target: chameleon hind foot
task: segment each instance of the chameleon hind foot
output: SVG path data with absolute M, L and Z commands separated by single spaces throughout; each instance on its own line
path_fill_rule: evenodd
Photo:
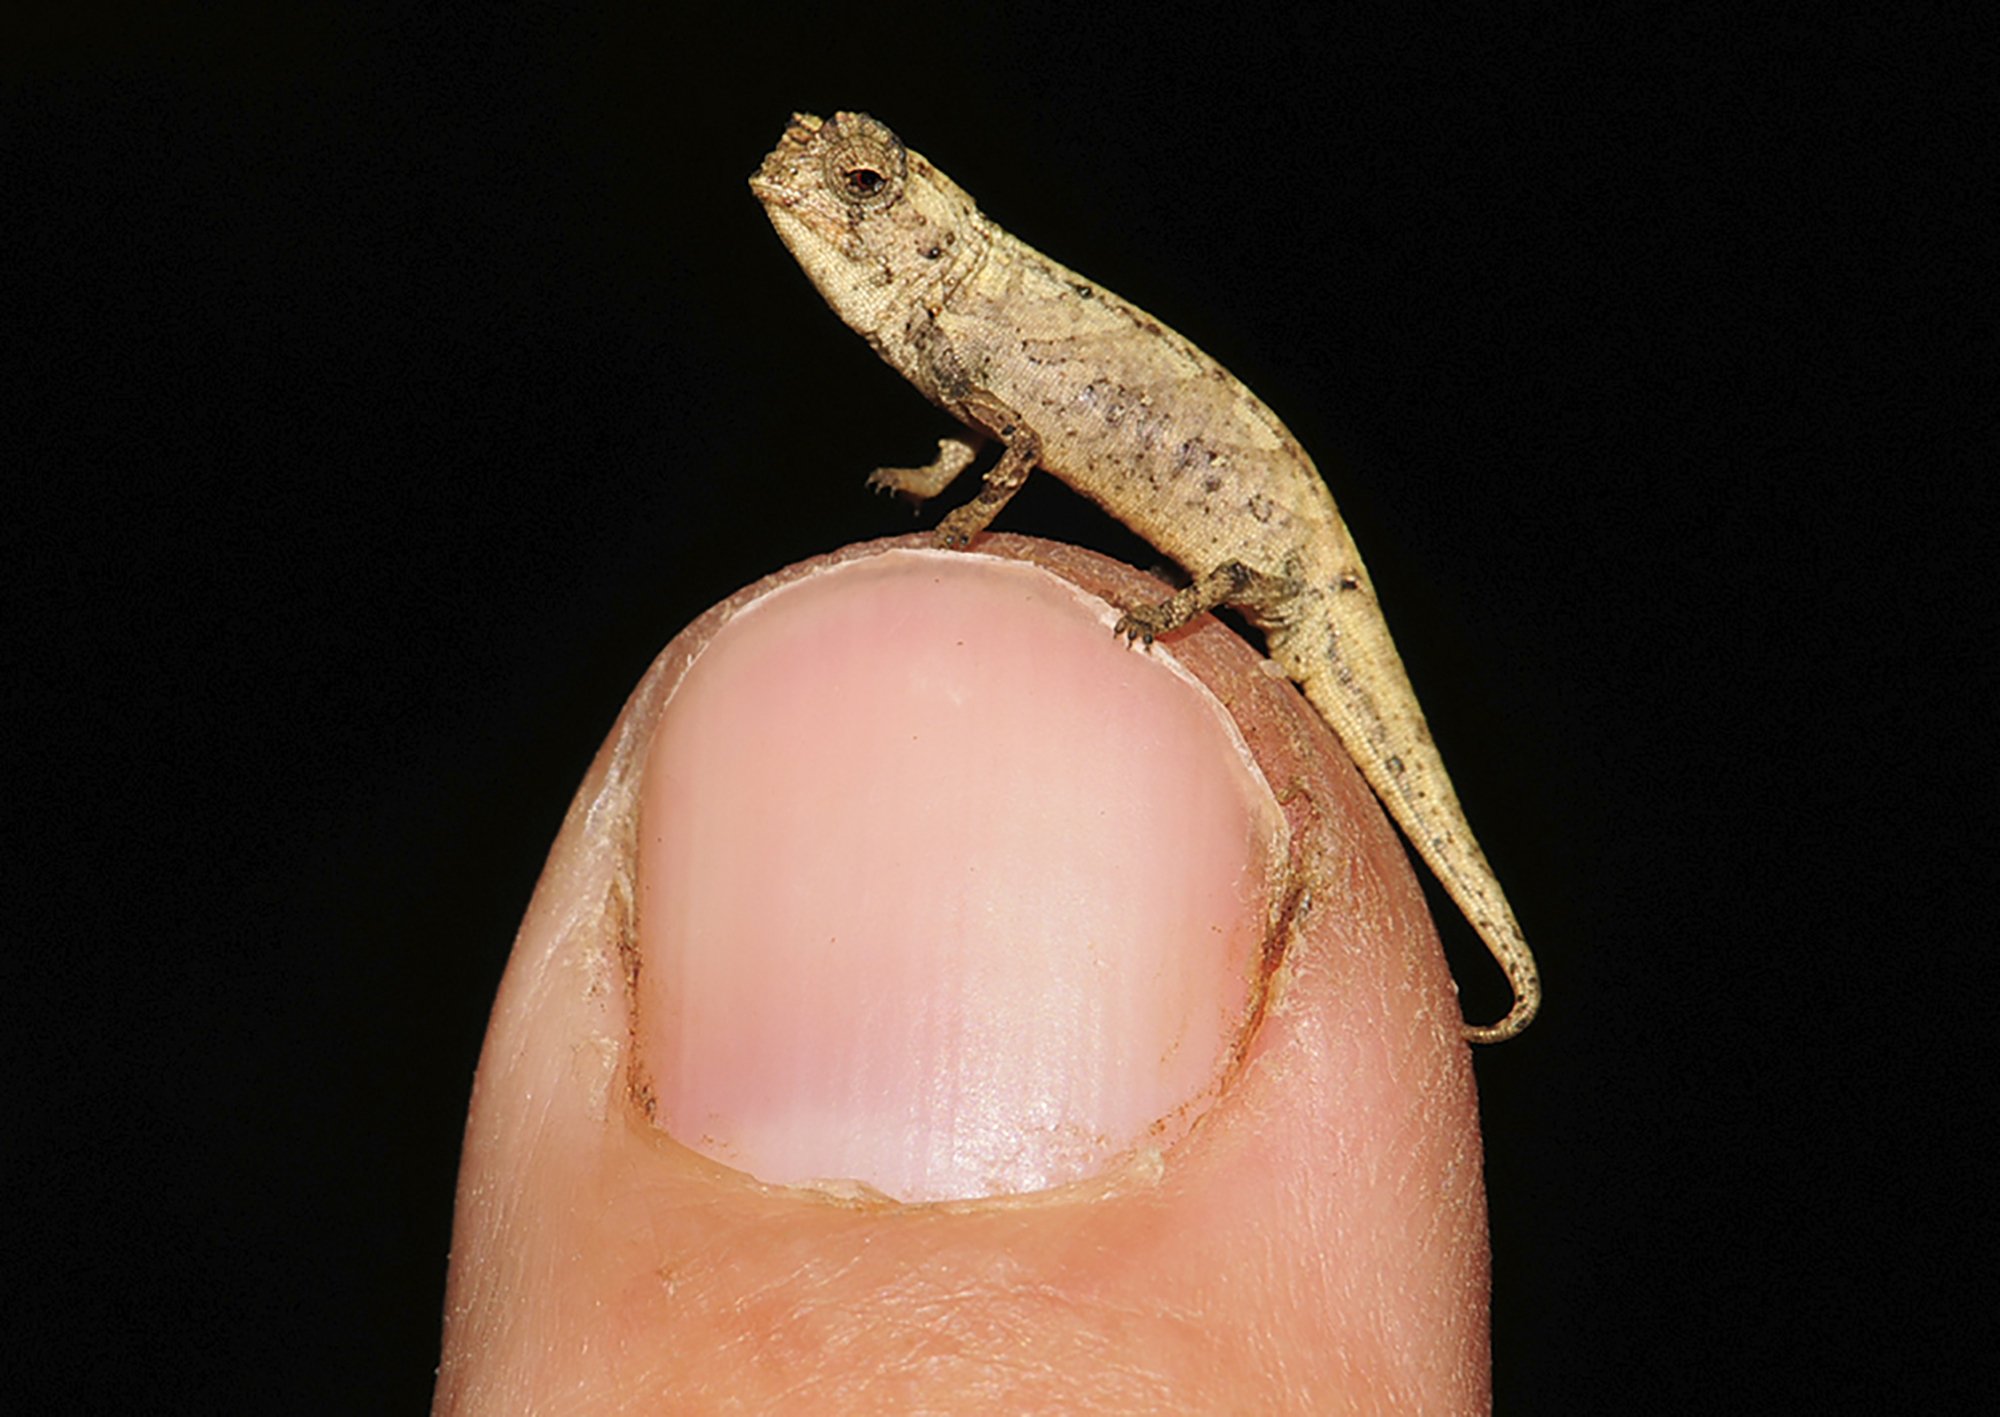
M 1237 561 L 1228 561 L 1197 578 L 1192 584 L 1160 602 L 1125 611 L 1113 631 L 1129 642 L 1150 643 L 1179 629 L 1198 616 L 1224 604 L 1237 604 L 1260 610 L 1276 606 L 1297 591 L 1293 583 L 1253 569 Z

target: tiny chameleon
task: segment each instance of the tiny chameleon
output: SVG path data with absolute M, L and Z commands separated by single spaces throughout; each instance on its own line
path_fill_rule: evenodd
M 1267 652 L 1326 720 L 1407 837 L 1476 930 L 1512 985 L 1514 1004 L 1498 1023 L 1463 1028 L 1472 1042 L 1500 1042 L 1520 1032 L 1537 1013 L 1541 989 L 1533 955 L 1464 815 L 1381 612 L 1370 577 L 1326 485 L 1300 444 L 1264 404 L 1221 366 L 1165 324 L 1002 231 L 947 177 L 867 114 L 840 113 L 830 120 L 797 114 L 749 184 L 785 244 L 833 310 L 926 397 L 1003 450 L 974 498 L 947 514 L 935 533 L 940 545 L 962 549 L 981 533 L 1037 466 L 1097 503 L 1191 573 L 1191 584 L 1158 604 L 1127 610 L 1115 628 L 1128 641 L 1151 642 L 1222 603 L 1235 607 L 1265 636 Z M 974 459 L 972 443 L 946 438 L 927 467 L 877 469 L 869 483 L 920 502 L 942 492 Z

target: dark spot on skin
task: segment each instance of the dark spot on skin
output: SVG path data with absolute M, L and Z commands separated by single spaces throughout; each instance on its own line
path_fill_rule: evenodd
M 1259 495 L 1249 498 L 1244 505 L 1244 510 L 1256 521 L 1261 524 L 1268 524 L 1278 512 L 1275 504 L 1267 497 Z
M 943 253 L 941 247 L 937 245 L 933 245 L 923 251 L 922 254 L 925 259 L 934 261 L 940 259 Z
M 1156 336 L 1162 334 L 1162 328 L 1156 321 L 1150 320 L 1141 322 L 1140 328 L 1148 333 Z
M 1357 577 L 1350 573 L 1343 573 L 1337 581 L 1337 589 L 1344 591 L 1351 591 L 1359 588 L 1360 583 Z
M 1217 460 L 1215 452 L 1198 439 L 1191 439 L 1181 443 L 1175 451 L 1173 472 L 1178 476 L 1190 475 L 1199 468 L 1205 471 L 1201 485 L 1206 493 L 1213 494 L 1222 487 L 1224 479 L 1214 469 Z
M 1125 399 L 1129 396 L 1129 391 L 1123 389 L 1106 379 L 1096 379 L 1079 392 L 1078 401 L 1097 410 L 1106 423 L 1114 426 L 1120 422 L 1126 411 Z
M 1093 288 L 1086 284 L 1077 283 L 1072 285 L 1073 290 L 1080 298 L 1088 300 L 1094 298 Z
M 1393 774 L 1399 775 L 1403 773 L 1405 769 L 1402 759 L 1398 756 L 1392 755 L 1385 760 L 1384 766 Z

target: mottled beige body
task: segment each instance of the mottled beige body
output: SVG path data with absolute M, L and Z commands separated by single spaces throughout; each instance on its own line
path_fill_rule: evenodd
M 1268 652 L 1326 719 L 1406 835 L 1481 935 L 1515 989 L 1515 1006 L 1497 1025 L 1465 1029 L 1476 1042 L 1508 1039 L 1532 1019 L 1541 995 L 1534 960 L 1462 811 L 1392 641 L 1365 567 L 1317 469 L 1277 417 L 1232 375 L 1169 327 L 1015 239 L 986 219 L 963 191 L 866 114 L 840 114 L 828 122 L 800 114 L 750 184 L 782 238 L 832 307 L 920 390 L 964 423 L 1006 445 L 977 498 L 948 515 L 938 534 L 949 545 L 966 545 L 1037 465 L 1056 475 L 1192 572 L 1195 584 L 1161 605 L 1128 612 L 1120 631 L 1151 640 L 1220 602 L 1235 604 L 1266 634 Z M 879 470 L 875 483 L 921 499 L 938 493 L 971 461 L 971 447 L 948 439 L 929 468 Z

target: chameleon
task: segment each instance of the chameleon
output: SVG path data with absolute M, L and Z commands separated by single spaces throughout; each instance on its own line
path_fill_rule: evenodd
M 1371 579 L 1327 486 L 1303 448 L 1269 408 L 1211 357 L 1157 319 L 1008 234 L 983 214 L 971 197 L 882 123 L 862 112 L 795 116 L 749 183 L 777 233 L 830 307 L 924 395 L 1001 452 L 974 496 L 942 518 L 934 537 L 944 548 L 968 547 L 1038 466 L 1095 502 L 1189 572 L 1190 584 L 1159 603 L 1126 610 L 1114 628 L 1129 642 L 1151 643 L 1218 605 L 1232 606 L 1264 636 L 1267 652 L 1331 728 L 1401 830 L 1477 932 L 1513 988 L 1513 1006 L 1496 1024 L 1463 1026 L 1469 1041 L 1498 1042 L 1520 1033 L 1540 1007 L 1539 971 L 1510 906 L 1469 826 L 1385 622 Z M 976 457 L 973 441 L 946 437 L 928 466 L 875 470 L 869 484 L 920 503 L 942 492 Z

